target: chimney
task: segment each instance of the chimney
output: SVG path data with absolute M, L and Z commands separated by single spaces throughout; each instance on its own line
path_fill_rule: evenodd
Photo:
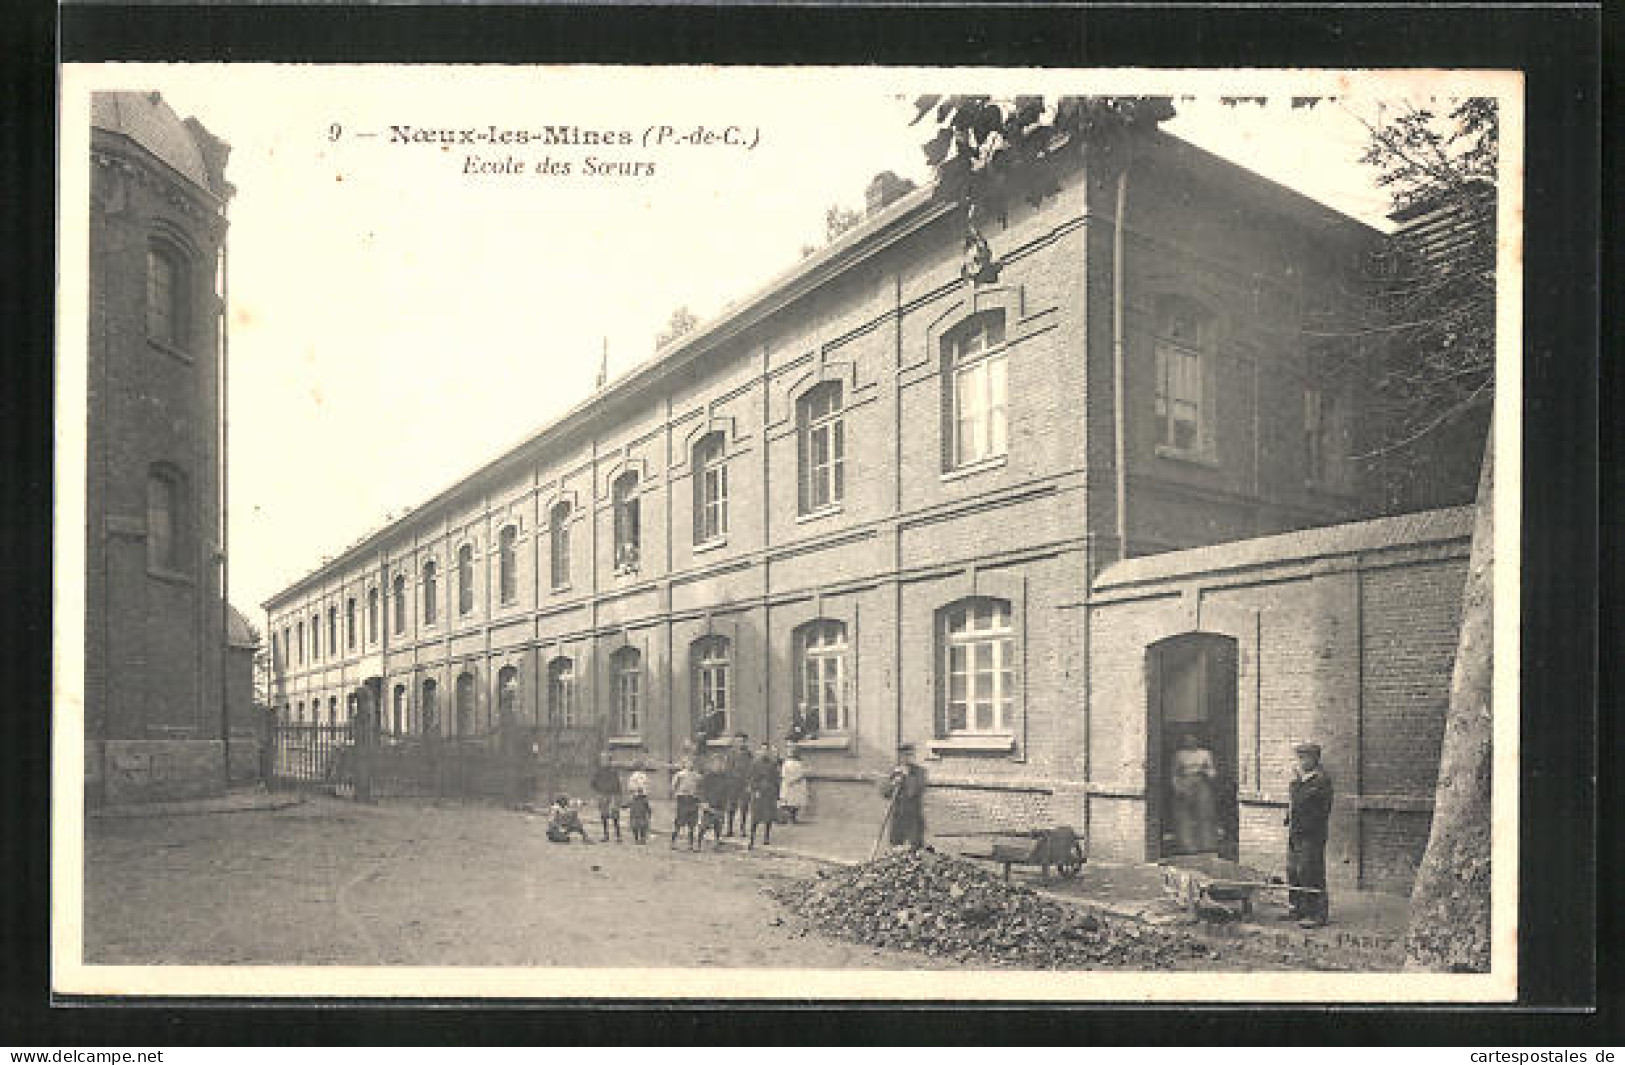
M 872 218 L 901 197 L 914 190 L 916 186 L 912 181 L 900 177 L 893 172 L 888 170 L 876 174 L 866 188 L 866 218 Z

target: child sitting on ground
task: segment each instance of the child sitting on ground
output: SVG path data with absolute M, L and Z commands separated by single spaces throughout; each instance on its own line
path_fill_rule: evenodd
M 643 763 L 640 759 L 627 781 L 629 818 L 633 841 L 638 844 L 647 844 L 652 813 L 649 796 L 649 780 Z
M 547 840 L 556 843 L 568 843 L 572 835 L 579 834 L 585 844 L 591 842 L 580 819 L 579 812 L 567 796 L 561 795 L 556 798 L 549 811 L 549 821 L 546 831 Z

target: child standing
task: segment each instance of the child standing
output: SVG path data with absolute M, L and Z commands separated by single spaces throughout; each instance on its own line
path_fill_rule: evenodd
M 651 808 L 649 796 L 649 780 L 642 760 L 638 760 L 627 782 L 629 817 L 632 836 L 636 844 L 647 844 L 651 818 Z
M 670 846 L 675 849 L 680 830 L 687 828 L 690 847 L 694 846 L 695 829 L 698 813 L 701 776 L 695 771 L 691 760 L 684 759 L 672 780 L 672 790 L 676 805 L 676 811 Z
M 607 750 L 600 753 L 597 766 L 589 782 L 590 786 L 596 797 L 604 841 L 608 842 L 610 826 L 613 822 L 616 842 L 621 842 L 620 808 L 621 804 L 621 783 L 618 771 L 611 763 L 610 754 Z
M 700 783 L 700 818 L 697 849 L 702 849 L 707 829 L 713 833 L 714 849 L 720 846 L 724 823 L 724 816 L 731 803 L 738 803 L 735 780 L 730 772 L 727 762 L 721 757 L 712 760 Z

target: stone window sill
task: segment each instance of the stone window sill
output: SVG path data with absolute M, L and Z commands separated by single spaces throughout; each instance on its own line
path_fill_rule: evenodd
M 1219 469 L 1219 462 L 1214 458 L 1199 452 L 1175 447 L 1168 445 L 1160 444 L 1156 446 L 1155 453 L 1158 457 L 1211 469 Z
M 697 554 L 717 550 L 726 547 L 728 542 L 726 537 L 718 537 L 699 543 L 695 544 L 693 548 L 693 553 Z
M 930 740 L 927 745 L 933 755 L 954 754 L 1008 754 L 1014 751 L 1015 739 L 1013 734 L 964 734 Z
M 841 514 L 844 510 L 844 505 L 840 503 L 834 503 L 814 510 L 799 514 L 795 519 L 797 524 L 809 523 Z
M 713 750 L 730 748 L 734 746 L 734 740 L 730 737 L 719 737 L 707 740 L 706 747 Z
M 640 748 L 644 746 L 643 741 L 640 736 L 630 735 L 628 736 L 611 736 L 606 741 L 608 746 L 614 748 Z
M 572 591 L 572 585 L 568 583 L 552 585 L 550 590 L 553 595 L 566 594 Z
M 994 457 L 964 464 L 943 472 L 940 476 L 941 482 L 950 482 L 1006 467 L 1008 459 L 1008 455 L 1000 455 Z
M 797 748 L 810 750 L 848 750 L 851 746 L 851 738 L 847 735 L 822 735 L 815 738 L 808 738 L 792 741 Z

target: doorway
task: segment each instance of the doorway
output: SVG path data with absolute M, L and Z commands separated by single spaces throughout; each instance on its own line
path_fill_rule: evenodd
M 1190 633 L 1169 638 L 1152 645 L 1147 652 L 1147 691 L 1148 697 L 1146 787 L 1148 860 L 1158 860 L 1183 854 L 1212 853 L 1235 862 L 1238 858 L 1237 686 L 1237 643 L 1233 638 L 1207 633 Z

